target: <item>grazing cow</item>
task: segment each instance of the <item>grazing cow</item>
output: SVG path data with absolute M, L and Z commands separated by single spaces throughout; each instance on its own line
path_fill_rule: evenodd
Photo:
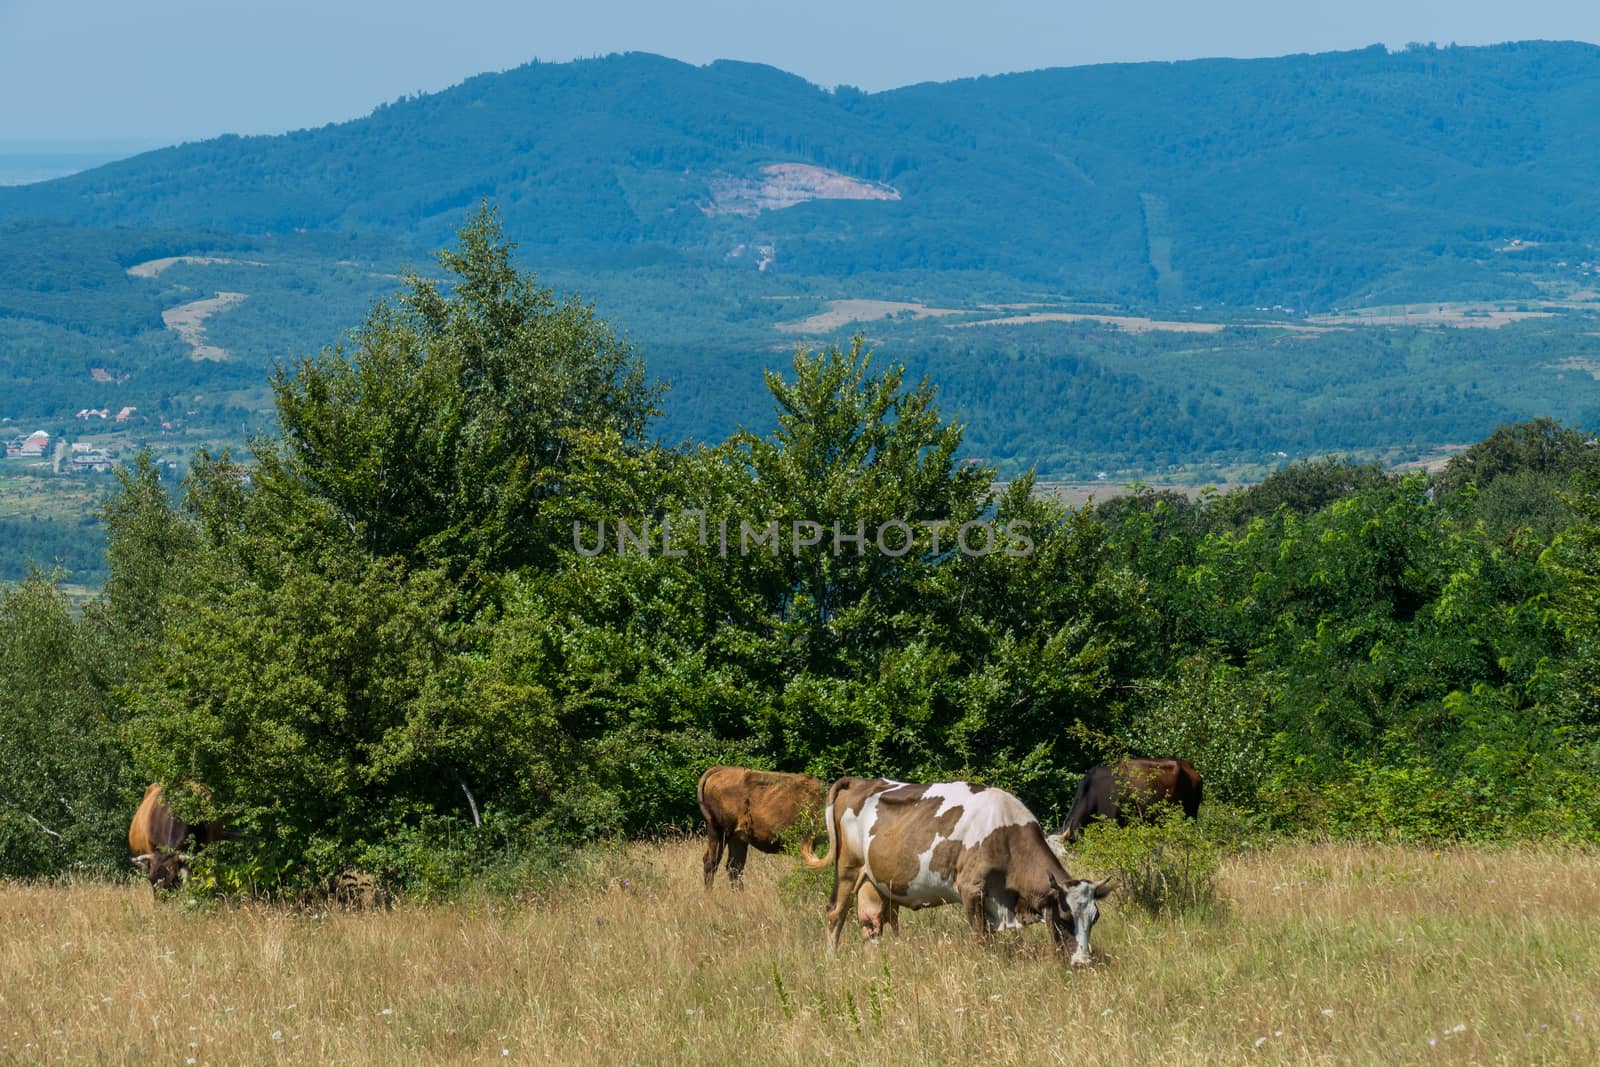
M 1113 768 L 1094 766 L 1081 780 L 1061 833 L 1068 842 L 1075 841 L 1092 818 L 1099 817 L 1112 819 L 1123 826 L 1130 817 L 1144 819 L 1152 816 L 1157 805 L 1166 802 L 1178 803 L 1189 818 L 1196 818 L 1203 794 L 1203 779 L 1191 763 L 1180 759 L 1136 759 L 1124 759 Z
M 780 835 L 808 812 L 817 811 L 826 788 L 820 780 L 806 775 L 713 765 L 702 774 L 697 787 L 698 804 L 706 822 L 707 842 L 703 860 L 704 880 L 708 889 L 712 886 L 725 849 L 728 857 L 727 868 L 730 883 L 738 888 L 751 844 L 763 852 L 776 853 L 781 849 Z
M 730 884 L 740 888 L 749 844 L 768 853 L 780 850 L 779 835 L 806 814 L 819 812 L 826 787 L 819 779 L 804 775 L 715 765 L 704 772 L 696 788 L 699 805 L 706 822 L 708 839 L 703 861 L 705 886 L 711 889 L 726 846 Z M 858 914 L 864 940 L 876 940 L 886 927 L 898 934 L 898 913 L 894 905 L 881 899 L 870 886 L 865 886 L 858 897 Z M 802 843 L 802 851 L 810 850 L 810 839 Z
M 870 887 L 882 901 L 886 914 L 898 906 L 920 908 L 960 902 L 975 933 L 986 938 L 997 931 L 1045 921 L 1057 946 L 1064 952 L 1069 938 L 1075 943 L 1070 962 L 1081 966 L 1091 961 L 1090 931 L 1098 918 L 1097 902 L 1111 891 L 1110 884 L 1072 878 L 1046 843 L 1038 821 L 1016 797 L 1002 790 L 961 782 L 924 785 L 846 777 L 832 784 L 823 807 L 830 851 L 819 859 L 805 843 L 801 850 L 808 868 L 834 867 L 834 891 L 827 917 L 828 950 L 835 953 L 851 896 Z M 867 909 L 857 906 L 865 927 Z
M 192 854 L 180 851 L 192 834 L 195 847 L 226 839 L 242 839 L 246 836 L 228 831 L 219 822 L 187 823 L 177 817 L 163 801 L 163 789 L 161 783 L 151 783 L 133 818 L 128 835 L 133 864 L 145 872 L 153 888 L 159 890 L 180 887 L 187 881 Z M 189 787 L 208 798 L 211 792 L 204 786 L 192 783 Z

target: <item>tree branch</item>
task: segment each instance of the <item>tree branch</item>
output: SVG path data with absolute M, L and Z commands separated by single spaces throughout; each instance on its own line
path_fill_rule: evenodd
M 481 829 L 481 821 L 478 808 L 474 797 L 463 778 L 455 769 L 451 768 L 450 773 L 466 797 L 469 805 L 475 828 Z

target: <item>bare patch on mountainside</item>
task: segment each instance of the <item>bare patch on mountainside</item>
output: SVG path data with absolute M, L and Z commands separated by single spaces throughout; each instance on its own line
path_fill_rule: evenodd
M 825 168 L 807 164 L 784 163 L 762 166 L 759 178 L 716 178 L 709 182 L 712 200 L 700 209 L 708 216 L 733 214 L 753 217 L 764 211 L 779 210 L 814 200 L 868 200 L 893 201 L 901 199 L 900 193 L 891 186 L 856 178 Z
M 934 308 L 918 303 L 860 299 L 829 300 L 827 310 L 795 322 L 777 324 L 776 329 L 787 332 L 830 332 L 850 323 L 882 320 L 897 315 L 908 315 L 914 318 L 938 317 L 965 313 L 956 309 Z
M 1147 317 L 1061 312 L 1035 312 L 1027 314 L 949 324 L 949 328 L 1019 325 L 1049 322 L 1099 322 L 1129 333 L 1144 333 L 1161 331 L 1191 333 L 1217 333 L 1226 328 L 1224 324 L 1216 323 L 1154 320 Z
M 192 360 L 225 360 L 230 358 L 228 351 L 205 342 L 204 322 L 209 316 L 227 310 L 246 299 L 246 294 L 235 292 L 219 292 L 213 297 L 190 302 L 163 311 L 162 316 L 165 326 L 176 333 L 182 341 L 190 347 Z
M 1232 325 L 1299 332 L 1323 333 L 1332 327 L 1281 323 L 1259 323 L 1233 324 L 1209 322 L 1156 320 L 1148 317 L 1087 312 L 1033 311 L 1027 309 L 1050 306 L 1038 303 L 977 305 L 986 312 L 1019 311 L 1023 313 L 946 324 L 946 328 L 965 328 L 979 326 L 1009 326 L 1056 322 L 1092 322 L 1104 324 L 1129 333 L 1168 332 L 1216 334 Z M 778 324 L 777 330 L 794 333 L 814 333 L 831 332 L 851 323 L 876 321 L 898 316 L 916 319 L 975 314 L 971 309 L 940 308 L 914 302 L 861 299 L 829 300 L 827 310 L 798 321 Z
M 264 267 L 270 265 L 266 262 L 218 257 L 186 255 L 182 256 L 164 257 L 141 262 L 128 267 L 125 272 L 129 276 L 144 278 L 154 278 L 171 267 L 179 264 L 212 265 L 244 265 Z
M 1579 356 L 1571 356 L 1560 360 L 1540 365 L 1542 369 L 1548 369 L 1560 372 L 1573 371 L 1584 373 L 1589 375 L 1596 380 L 1600 380 L 1600 362 L 1591 357 Z
M 1310 316 L 1307 321 L 1326 326 L 1371 325 L 1392 326 L 1442 326 L 1495 329 L 1527 319 L 1551 317 L 1556 313 L 1549 310 L 1527 310 L 1496 304 L 1461 302 L 1398 305 L 1356 309 L 1338 313 Z

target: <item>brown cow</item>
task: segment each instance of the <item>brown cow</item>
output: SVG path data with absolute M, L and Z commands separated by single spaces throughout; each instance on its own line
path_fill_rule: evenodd
M 128 835 L 133 864 L 145 872 L 153 888 L 159 890 L 180 887 L 187 881 L 192 854 L 181 850 L 192 834 L 195 847 L 227 839 L 242 839 L 246 836 L 226 830 L 220 822 L 186 823 L 175 815 L 163 800 L 163 786 L 152 782 L 133 818 Z M 211 793 L 205 786 L 191 783 L 189 787 L 208 799 Z
M 826 788 L 822 781 L 806 775 L 713 765 L 703 773 L 696 788 L 699 805 L 706 822 L 708 838 L 703 863 L 705 886 L 710 890 L 726 847 L 730 884 L 740 888 L 749 845 L 770 853 L 780 851 L 780 835 L 806 815 L 819 813 Z M 886 927 L 899 934 L 897 909 L 866 886 L 858 898 L 858 915 L 865 940 L 876 940 Z M 802 842 L 802 851 L 810 851 L 810 838 Z
M 961 782 L 915 785 L 879 779 L 841 778 L 829 790 L 824 809 L 830 852 L 819 859 L 805 843 L 801 850 L 809 868 L 834 867 L 834 893 L 827 917 L 828 952 L 835 953 L 851 896 L 871 887 L 889 909 L 902 905 L 917 908 L 960 902 L 974 931 L 982 937 L 1045 920 L 1058 947 L 1065 953 L 1069 937 L 1075 944 L 1070 961 L 1080 965 L 1091 962 L 1090 930 L 1098 918 L 1097 902 L 1111 892 L 1111 885 L 1072 878 L 1049 847 L 1037 820 L 1017 798 L 1005 791 Z
M 715 765 L 703 772 L 697 787 L 697 799 L 707 827 L 707 842 L 703 860 L 705 886 L 710 889 L 726 848 L 728 858 L 727 867 L 730 884 L 739 887 L 750 845 L 770 854 L 781 850 L 780 835 L 809 812 L 817 812 L 826 788 L 820 780 L 806 775 Z
M 1170 802 L 1180 805 L 1190 819 L 1196 818 L 1203 795 L 1203 779 L 1191 763 L 1180 759 L 1151 759 L 1135 758 L 1121 761 L 1113 768 L 1098 766 L 1091 768 L 1080 783 L 1061 833 L 1067 842 L 1075 841 L 1092 818 L 1101 817 L 1112 819 L 1122 826 L 1130 818 L 1149 819 L 1161 803 Z

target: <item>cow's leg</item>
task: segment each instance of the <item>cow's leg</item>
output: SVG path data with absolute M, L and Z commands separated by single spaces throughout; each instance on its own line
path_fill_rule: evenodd
M 705 886 L 708 890 L 712 888 L 717 870 L 722 860 L 725 845 L 723 832 L 714 821 L 707 820 L 707 841 L 703 861 L 703 867 Z
M 833 897 L 827 916 L 827 944 L 830 957 L 836 954 L 840 937 L 850 902 L 866 880 L 865 871 L 858 867 L 848 867 L 840 863 L 835 866 L 835 883 Z
M 748 840 L 742 835 L 736 833 L 729 836 L 728 845 L 728 874 L 731 885 L 735 888 L 742 888 L 742 875 L 747 859 L 749 844 Z
M 992 941 L 992 933 L 985 904 L 985 897 L 982 887 L 961 890 L 961 898 L 964 912 L 975 934 L 986 943 Z

